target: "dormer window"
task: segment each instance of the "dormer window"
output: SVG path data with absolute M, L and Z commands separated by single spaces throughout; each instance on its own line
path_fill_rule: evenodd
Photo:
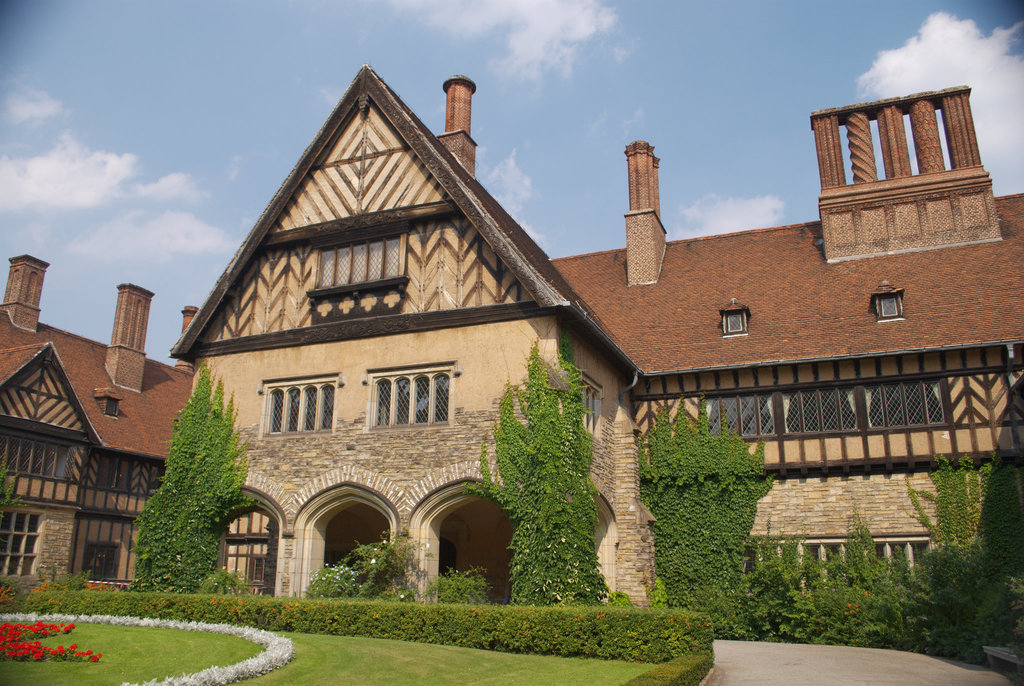
M 890 321 L 904 319 L 903 300 L 904 289 L 894 287 L 887 281 L 883 281 L 878 288 L 872 295 L 872 303 L 877 322 Z
M 118 416 L 119 402 L 116 398 L 111 398 L 109 397 L 105 399 L 104 408 L 104 414 L 106 415 L 115 417 Z
M 121 396 L 119 392 L 113 388 L 94 389 L 94 397 L 99 403 L 104 415 L 115 417 L 119 416 L 119 403 Z
M 730 303 L 720 309 L 721 318 L 721 328 L 723 333 L 723 337 L 728 337 L 743 336 L 749 334 L 749 328 L 750 311 L 747 306 L 737 302 L 736 298 L 732 298 Z

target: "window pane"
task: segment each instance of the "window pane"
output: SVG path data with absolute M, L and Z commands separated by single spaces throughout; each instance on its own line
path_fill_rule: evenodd
M 926 382 L 924 385 L 928 419 L 929 423 L 941 423 L 943 420 L 943 414 L 942 405 L 939 394 L 939 382 L 934 381 L 932 382 Z
M 856 413 L 854 407 L 853 389 L 839 389 L 839 401 L 841 413 L 842 427 L 845 430 L 855 430 L 857 427 Z
M 321 263 L 321 271 L 320 288 L 332 286 L 335 275 L 335 250 L 326 250 L 322 252 Z
M 821 430 L 819 418 L 818 393 L 814 391 L 806 391 L 800 393 L 803 413 L 803 431 L 817 431 Z
M 800 432 L 802 428 L 802 424 L 800 416 L 800 405 L 797 393 L 784 393 L 782 397 L 783 401 L 783 408 L 786 422 L 785 429 L 786 433 L 795 433 Z
M 316 429 L 317 395 L 317 387 L 310 386 L 305 389 L 305 404 L 303 416 L 303 431 L 312 431 Z
M 923 384 L 915 384 L 905 385 L 907 423 L 911 425 L 925 424 L 925 412 L 923 394 Z
M 390 380 L 381 380 L 377 382 L 377 399 L 376 422 L 376 426 L 386 426 L 390 423 L 391 409 L 391 398 L 392 388 Z
M 429 398 L 430 382 L 427 377 L 418 377 L 415 381 L 415 423 L 424 423 L 428 422 L 430 417 L 429 408 Z
M 883 387 L 885 398 L 886 426 L 900 426 L 905 425 L 905 420 L 903 414 L 903 404 L 900 384 L 888 384 Z
M 351 267 L 351 248 L 347 247 L 338 250 L 338 254 L 336 264 L 336 268 L 335 285 L 341 285 L 350 283 Z
M 334 385 L 325 385 L 320 389 L 321 395 L 321 406 L 320 423 L 319 428 L 322 430 L 328 430 L 332 428 L 333 423 L 334 389 Z
M 721 419 L 720 408 L 718 399 L 711 399 L 706 401 L 707 412 L 710 432 L 714 434 L 719 434 L 721 431 Z
M 730 433 L 737 433 L 738 426 L 737 413 L 737 398 L 726 398 L 721 400 L 724 426 Z
M 287 431 L 292 432 L 297 431 L 300 405 L 300 392 L 298 388 L 293 388 L 288 390 L 288 404 L 287 427 Z
M 395 417 L 395 423 L 402 425 L 409 423 L 410 401 L 410 390 L 411 384 L 409 378 L 399 378 L 395 384 L 395 402 L 396 406 Z
M 869 427 L 881 427 L 885 425 L 882 395 L 880 386 L 869 386 L 865 388 L 865 399 L 868 410 Z
M 366 263 L 366 258 L 367 248 L 365 244 L 353 246 L 352 251 L 352 264 L 351 283 L 359 283 L 367 280 Z
M 442 374 L 434 378 L 434 422 L 448 422 L 449 397 L 449 387 L 450 381 L 448 376 Z
M 898 315 L 898 310 L 896 300 L 897 298 L 890 296 L 880 298 L 881 314 L 884 317 L 894 317 Z
M 30 473 L 39 475 L 42 474 L 44 446 L 38 442 L 33 442 L 32 451 L 32 459 L 30 469 Z
M 770 434 L 775 432 L 774 420 L 771 396 L 765 395 L 758 398 L 760 406 L 760 420 L 761 426 L 760 431 L 761 435 Z
M 276 390 L 271 393 L 270 404 L 271 404 L 270 415 L 270 432 L 275 433 L 281 432 L 282 428 L 283 414 L 283 392 L 280 390 Z
M 400 262 L 400 255 L 399 253 L 400 241 L 397 237 L 386 241 L 386 254 L 384 274 L 385 278 L 387 278 L 399 276 Z
M 755 396 L 744 396 L 740 398 L 741 408 L 741 431 L 742 435 L 747 436 L 757 435 L 757 404 Z
M 830 390 L 820 391 L 822 425 L 822 431 L 836 431 L 839 427 L 839 413 L 836 390 Z
M 369 243 L 369 266 L 367 274 L 367 280 L 375 280 L 382 278 L 383 268 L 383 251 L 384 245 L 382 241 L 377 241 Z

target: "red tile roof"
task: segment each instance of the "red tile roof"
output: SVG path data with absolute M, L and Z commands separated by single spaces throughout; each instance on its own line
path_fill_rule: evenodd
M 104 414 L 102 405 L 94 396 L 94 390 L 114 386 L 105 368 L 106 345 L 41 323 L 36 333 L 14 327 L 7 316 L 0 313 L 0 382 L 10 377 L 48 342 L 52 343 L 81 404 L 85 409 L 89 420 L 105 446 L 151 456 L 166 457 L 173 428 L 173 421 L 188 399 L 192 386 L 192 374 L 152 360 L 146 360 L 142 393 L 118 388 L 120 399 L 117 418 Z
M 743 365 L 783 360 L 805 360 L 1024 339 L 1024 194 L 997 198 L 1003 241 L 827 263 L 818 242 L 822 234 L 819 222 L 668 242 L 660 280 L 654 285 L 626 287 L 624 249 L 552 260 L 574 289 L 594 309 L 610 336 L 646 373 Z M 905 320 L 878 322 L 871 307 L 871 295 L 884 280 L 904 291 Z M 750 308 L 749 336 L 722 337 L 720 307 L 733 298 Z

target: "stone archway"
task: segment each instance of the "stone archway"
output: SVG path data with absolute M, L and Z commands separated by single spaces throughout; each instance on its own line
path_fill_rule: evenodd
M 219 555 L 219 567 L 241 575 L 251 583 L 255 593 L 272 595 L 276 592 L 278 549 L 280 527 L 279 522 L 271 511 L 263 507 L 257 507 L 240 515 L 230 522 L 221 536 Z
M 297 558 L 290 586 L 293 594 L 301 595 L 310 581 L 312 573 L 324 565 L 336 562 L 358 545 L 393 537 L 398 528 L 399 518 L 395 507 L 381 495 L 363 487 L 347 484 L 326 490 L 309 500 L 296 517 L 295 534 L 295 548 Z
M 595 498 L 598 514 L 594 537 L 596 551 L 600 570 L 606 582 L 610 593 L 616 591 L 616 569 L 618 540 L 617 535 L 617 526 L 614 515 L 608 503 L 602 495 L 598 494 Z
M 488 501 L 465 492 L 465 482 L 459 482 L 438 489 L 424 499 L 411 514 L 410 536 L 417 542 L 417 554 L 420 567 L 425 573 L 424 586 L 447 570 L 465 571 L 473 567 L 482 568 L 491 588 L 491 600 L 502 601 L 510 595 L 508 568 L 511 554 L 508 548 L 512 532 L 511 523 L 499 507 Z

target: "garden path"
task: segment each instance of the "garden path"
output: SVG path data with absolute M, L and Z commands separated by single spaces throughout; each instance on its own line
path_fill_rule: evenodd
M 714 647 L 716 660 L 714 669 L 705 686 L 867 686 L 1009 686 L 1010 680 L 986 668 L 902 651 L 850 647 L 715 640 Z

